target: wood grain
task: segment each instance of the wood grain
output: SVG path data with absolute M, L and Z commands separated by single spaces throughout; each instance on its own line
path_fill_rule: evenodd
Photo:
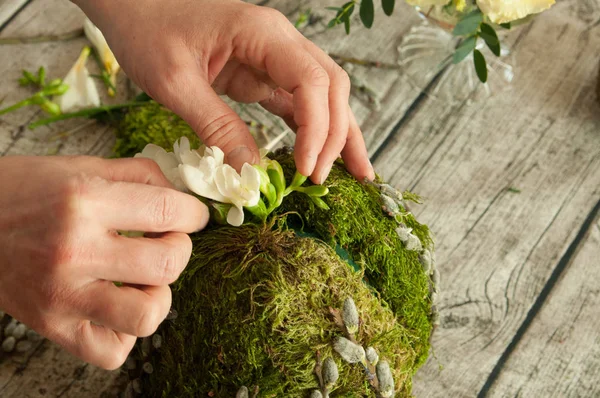
M 588 50 L 600 46 L 600 29 L 586 29 L 577 18 L 565 17 L 573 3 L 563 2 L 549 12 L 541 15 L 519 35 L 517 55 L 520 67 L 511 92 L 497 96 L 483 103 L 463 104 L 455 107 L 430 99 L 425 100 L 389 141 L 376 160 L 375 166 L 396 185 L 413 190 L 425 197 L 425 205 L 415 210 L 419 219 L 429 225 L 437 237 L 437 255 L 441 262 L 442 286 L 441 325 L 433 339 L 434 354 L 415 379 L 414 395 L 428 397 L 477 396 L 523 320 L 585 218 L 600 196 L 600 122 L 598 105 L 595 100 L 595 79 L 597 60 Z
M 505 365 L 504 370 L 491 391 L 491 395 L 523 397 L 535 396 L 552 397 L 595 397 L 600 395 L 600 387 L 596 381 L 600 366 L 600 321 L 597 315 L 600 304 L 600 289 L 597 282 L 600 278 L 600 220 L 598 216 L 592 225 L 574 258 L 568 265 L 568 271 L 558 282 L 538 315 L 519 344 L 518 348 Z
M 28 0 L 4 0 L 0 2 L 0 29 L 24 6 L 28 3 Z

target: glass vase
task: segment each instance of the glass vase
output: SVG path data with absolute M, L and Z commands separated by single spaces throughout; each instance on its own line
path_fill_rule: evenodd
M 488 98 L 509 88 L 514 78 L 515 70 L 515 57 L 505 40 L 503 29 L 498 27 L 496 31 L 500 40 L 501 50 L 499 57 L 492 53 L 482 39 L 477 40 L 476 48 L 484 55 L 487 64 L 488 76 L 485 84 L 480 81 L 475 70 L 472 53 L 455 65 L 452 60 L 454 52 L 462 40 L 451 33 L 459 19 L 459 16 L 450 14 L 440 6 L 433 6 L 425 10 L 415 7 L 423 21 L 412 27 L 403 39 L 398 49 L 399 55 L 398 61 L 406 78 L 413 86 L 432 97 L 448 103 L 460 103 Z

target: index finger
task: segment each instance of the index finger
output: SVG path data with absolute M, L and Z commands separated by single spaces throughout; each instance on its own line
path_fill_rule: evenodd
M 242 51 L 235 55 L 237 59 L 267 73 L 276 84 L 293 95 L 294 120 L 298 128 L 295 146 L 296 154 L 296 167 L 301 174 L 308 176 L 312 174 L 315 168 L 318 157 L 322 150 L 328 135 L 329 127 L 329 90 L 330 80 L 327 71 L 291 36 L 284 34 L 278 40 L 273 40 L 272 32 L 262 30 L 263 37 L 258 37 L 251 35 L 244 40 L 253 40 L 253 43 L 244 43 L 240 48 L 249 48 L 256 47 L 256 41 L 262 42 L 264 46 L 257 51 Z
M 90 214 L 99 219 L 100 223 L 108 229 L 127 230 L 149 232 L 177 232 L 192 233 L 204 228 L 208 222 L 209 216 L 208 208 L 198 199 L 185 193 L 169 188 L 136 183 L 106 181 L 105 184 L 97 184 L 90 189 L 88 203 Z

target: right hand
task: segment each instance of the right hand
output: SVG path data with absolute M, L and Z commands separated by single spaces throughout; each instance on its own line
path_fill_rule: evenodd
M 0 308 L 87 362 L 106 369 L 115 369 L 123 363 L 138 337 L 150 336 L 167 315 L 171 304 L 171 292 L 168 285 L 176 280 L 187 264 L 191 254 L 192 244 L 188 234 L 205 227 L 209 217 L 207 207 L 194 197 L 173 189 L 154 161 L 146 159 L 122 159 L 108 160 L 90 157 L 15 157 L 0 158 L 0 232 Z M 117 230 L 154 232 L 153 237 L 128 238 L 117 234 Z M 119 288 L 112 282 L 123 282 Z

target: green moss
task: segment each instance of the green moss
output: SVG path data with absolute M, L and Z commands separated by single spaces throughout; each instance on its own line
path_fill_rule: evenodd
M 148 105 L 133 108 L 125 115 L 123 119 L 118 125 L 116 133 L 116 143 L 114 149 L 115 157 L 131 157 L 137 153 L 141 152 L 148 143 L 152 143 L 168 150 L 172 150 L 174 141 L 183 136 L 189 137 L 192 147 L 197 147 L 201 144 L 199 138 L 187 123 L 170 111 L 154 101 L 148 101 Z
M 303 397 L 318 384 L 313 372 L 318 353 L 324 358 L 334 356 L 340 371 L 340 378 L 333 396 L 366 396 L 369 390 L 361 366 L 345 364 L 332 350 L 333 338 L 343 334 L 329 315 L 329 307 L 340 308 L 346 296 L 354 297 L 362 323 L 357 340 L 365 346 L 372 345 L 392 364 L 401 396 L 408 395 L 414 358 L 418 354 L 406 342 L 411 341 L 406 330 L 363 281 L 361 273 L 354 272 L 327 244 L 312 238 L 303 238 L 284 228 L 286 219 L 284 215 L 277 227 L 248 225 L 236 228 L 223 226 L 194 235 L 194 253 L 188 268 L 173 288 L 173 306 L 178 312 L 177 319 L 162 326 L 163 345 L 152 357 L 154 372 L 148 379 L 145 396 L 182 397 L 215 396 L 232 397 L 243 384 L 249 387 L 259 384 L 260 396 Z
M 173 287 L 173 307 L 179 314 L 175 320 L 163 322 L 158 332 L 162 337 L 162 346 L 157 350 L 148 350 L 144 343 L 137 345 L 137 358 L 153 363 L 154 373 L 142 377 L 143 397 L 232 397 L 243 384 L 252 389 L 258 384 L 260 397 L 305 397 L 319 385 L 313 371 L 318 358 L 334 357 L 341 376 L 332 397 L 357 397 L 374 396 L 360 365 L 347 365 L 332 348 L 333 338 L 344 335 L 330 315 L 330 308 L 340 308 L 345 298 L 353 297 L 359 312 L 361 325 L 357 340 L 364 346 L 374 346 L 382 359 L 388 360 L 394 373 L 398 397 L 410 396 L 412 375 L 427 358 L 432 327 L 429 280 L 419 261 L 419 253 L 407 250 L 394 231 L 399 222 L 383 214 L 378 187 L 359 183 L 337 162 L 325 184 L 330 192 L 323 199 L 331 209 L 326 211 L 319 208 L 305 195 L 294 193 L 288 196 L 266 225 L 247 224 L 240 227 L 213 225 L 193 236 L 193 255 L 188 267 Z M 197 146 L 195 134 L 184 122 L 159 105 L 152 103 L 131 111 L 121 124 L 116 151 L 120 157 L 140 152 L 149 141 L 170 150 L 174 141 L 184 134 Z M 419 223 L 408 212 L 401 220 L 420 240 L 425 248 L 434 249 L 428 227 Z M 292 153 L 281 151 L 273 156 L 280 162 L 289 183 L 295 170 Z M 404 193 L 406 199 L 419 200 L 415 194 Z
M 302 224 L 332 246 L 339 245 L 351 254 L 355 262 L 361 262 L 365 267 L 365 278 L 368 284 L 376 289 L 408 331 L 409 344 L 414 347 L 418 354 L 414 359 L 416 368 L 427 359 L 431 329 L 428 277 L 424 273 L 418 259 L 419 253 L 406 250 L 394 231 L 398 224 L 394 219 L 384 216 L 382 211 L 379 190 L 372 185 L 360 184 L 349 175 L 342 163 L 338 162 L 332 169 L 330 176 L 324 184 L 329 188 L 329 194 L 323 198 L 330 208 L 329 211 L 322 210 L 299 194 L 291 194 L 284 202 L 279 212 L 294 211 L 302 215 Z M 425 248 L 434 248 L 428 227 L 417 222 L 409 212 L 402 220 L 422 242 Z M 282 165 L 287 172 L 286 178 L 290 178 L 294 169 L 292 157 L 284 154 L 275 157 Z

